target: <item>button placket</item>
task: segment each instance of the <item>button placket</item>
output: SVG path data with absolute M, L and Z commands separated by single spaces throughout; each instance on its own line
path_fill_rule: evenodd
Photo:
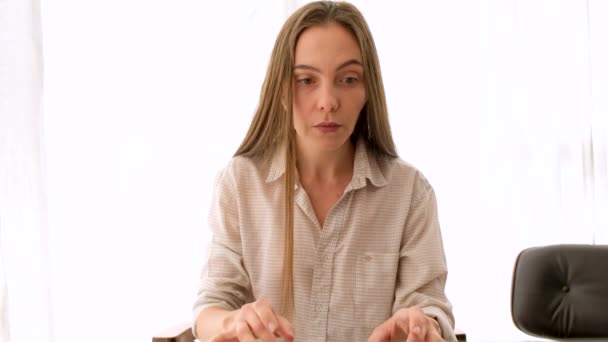
M 311 312 L 312 316 L 310 321 L 313 322 L 315 331 L 319 331 L 319 340 L 324 340 L 328 322 L 327 317 L 329 306 L 332 270 L 333 252 L 324 248 L 328 244 L 322 244 L 320 239 L 318 252 L 315 261 L 313 273 L 313 279 L 311 299 Z
M 350 197 L 343 196 L 336 207 L 331 211 L 327 218 L 326 222 L 329 223 L 321 232 L 317 245 L 313 273 L 311 299 L 310 304 L 311 312 L 310 322 L 314 325 L 314 331 L 319 332 L 316 340 L 323 341 L 326 339 L 330 298 L 333 272 L 333 261 L 338 239 L 340 235 L 344 221 L 345 212 L 347 205 L 350 201 Z M 348 201 L 344 200 L 348 197 Z

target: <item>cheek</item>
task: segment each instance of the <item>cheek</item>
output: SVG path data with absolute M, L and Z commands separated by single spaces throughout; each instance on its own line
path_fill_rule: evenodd
M 352 117 L 356 120 L 359 116 L 361 111 L 365 105 L 367 101 L 366 95 L 364 90 L 361 91 L 350 95 L 353 95 L 344 103 L 347 103 L 349 107 L 347 112 L 351 113 Z
M 293 116 L 293 125 L 296 132 L 300 132 L 300 134 L 305 126 L 304 122 L 305 120 L 302 109 L 297 106 L 295 102 L 294 101 Z
M 305 121 L 306 121 L 312 112 L 310 107 L 311 103 L 309 96 L 295 95 L 294 93 L 293 104 L 293 114 L 294 124 L 300 124 Z
M 359 99 L 359 105 L 361 109 L 362 109 L 365 104 L 366 104 L 367 100 L 367 95 L 364 87 L 360 90 Z
M 295 92 L 293 97 L 293 101 L 294 113 L 297 108 L 300 112 L 301 112 L 305 111 L 309 106 L 312 98 L 311 94 L 305 94 L 302 92 Z

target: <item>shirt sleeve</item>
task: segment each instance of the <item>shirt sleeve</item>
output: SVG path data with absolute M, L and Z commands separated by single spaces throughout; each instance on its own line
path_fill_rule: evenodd
M 239 209 L 236 193 L 236 186 L 234 178 L 231 174 L 230 165 L 217 176 L 209 218 L 209 224 L 213 232 L 213 236 L 206 263 L 201 274 L 201 280 L 197 298 L 193 307 L 193 332 L 196 337 L 196 319 L 203 310 L 212 306 L 218 306 L 230 311 L 238 309 L 243 305 L 252 300 L 251 283 L 243 263 L 242 247 L 239 226 Z
M 414 182 L 411 202 L 400 249 L 400 255 L 393 313 L 400 309 L 416 305 L 422 308 L 425 313 L 438 321 L 444 339 L 449 342 L 456 341 L 454 330 L 454 319 L 451 305 L 445 294 L 445 285 L 447 278 L 447 266 L 438 219 L 436 198 L 433 189 L 424 177 L 419 173 Z

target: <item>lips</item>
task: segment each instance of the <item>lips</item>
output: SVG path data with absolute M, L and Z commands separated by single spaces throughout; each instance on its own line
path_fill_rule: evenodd
M 332 122 L 325 122 L 317 125 L 314 127 L 328 127 L 326 128 L 333 127 L 339 127 L 340 125 L 336 123 Z
M 341 125 L 338 124 L 333 122 L 324 122 L 314 126 L 316 129 L 325 134 L 337 132 L 341 126 Z

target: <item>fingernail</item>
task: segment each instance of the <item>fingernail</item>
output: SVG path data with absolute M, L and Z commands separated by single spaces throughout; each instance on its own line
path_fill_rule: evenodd
M 419 335 L 421 331 L 421 328 L 418 326 L 416 326 L 413 330 L 414 334 Z
M 270 322 L 272 323 L 269 323 L 268 328 L 271 332 L 274 332 L 277 328 L 276 324 L 274 322 Z

